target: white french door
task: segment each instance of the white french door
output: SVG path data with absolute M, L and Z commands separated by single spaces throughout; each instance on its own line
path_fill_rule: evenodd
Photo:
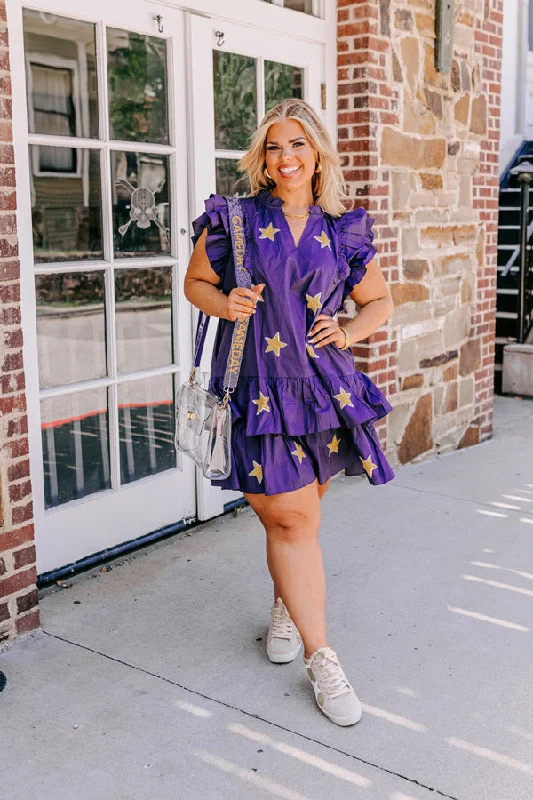
M 52 0 L 41 8 L 12 0 L 9 7 L 19 211 L 18 225 L 24 288 L 23 304 L 38 572 L 43 573 L 196 514 L 194 464 L 176 454 L 174 443 L 174 401 L 176 386 L 186 377 L 191 357 L 191 311 L 181 289 L 190 249 L 189 237 L 183 12 L 139 0 L 120 2 Z
M 191 130 L 193 177 L 193 216 L 202 213 L 204 199 L 215 192 L 227 195 L 248 193 L 248 185 L 237 170 L 237 161 L 247 150 L 251 136 L 266 111 L 279 102 L 291 96 L 304 98 L 320 113 L 323 46 L 272 32 L 192 15 L 188 20 L 190 42 Z M 198 512 L 200 519 L 206 519 L 221 512 L 225 503 L 237 498 L 239 494 L 212 488 L 208 482 L 200 478 L 198 488 Z

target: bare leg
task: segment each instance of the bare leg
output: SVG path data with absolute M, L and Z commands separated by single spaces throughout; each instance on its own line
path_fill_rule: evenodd
M 317 649 L 328 645 L 326 633 L 325 612 L 325 598 L 326 588 L 321 549 L 318 540 L 320 521 L 320 501 L 317 481 L 294 492 L 269 496 L 254 494 L 245 494 L 247 501 L 257 514 L 265 528 L 267 540 L 267 563 L 275 586 L 279 593 L 302 637 L 307 657 Z
M 319 499 L 322 499 L 328 489 L 331 478 L 323 484 L 317 484 Z M 274 602 L 278 597 L 282 597 L 282 595 L 279 588 L 274 581 Z

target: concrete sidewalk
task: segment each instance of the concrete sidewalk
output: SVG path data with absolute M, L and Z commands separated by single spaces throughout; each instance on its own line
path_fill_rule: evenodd
M 219 519 L 115 562 L 111 573 L 96 571 L 74 578 L 72 589 L 48 591 L 41 602 L 43 630 L 0 654 L 8 684 L 0 697 L 1 795 L 10 800 L 59 797 L 80 800 L 207 798 L 374 798 L 389 800 L 436 797 L 493 800 L 531 800 L 533 793 L 533 401 L 497 399 L 494 438 L 486 444 L 401 470 L 393 483 L 377 489 L 360 480 L 337 478 L 325 500 L 321 538 L 328 581 L 329 636 L 364 704 L 363 721 L 347 730 L 332 725 L 317 709 L 300 660 L 282 667 L 268 663 L 264 651 L 272 587 L 265 567 L 263 531 L 250 510 Z

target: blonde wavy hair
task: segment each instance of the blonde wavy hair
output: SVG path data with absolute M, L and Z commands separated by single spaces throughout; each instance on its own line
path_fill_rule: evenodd
M 252 138 L 250 148 L 238 163 L 239 171 L 247 173 L 251 188 L 251 196 L 255 196 L 263 189 L 273 189 L 276 184 L 266 177 L 266 164 L 265 160 L 267 133 L 270 126 L 284 120 L 293 120 L 299 123 L 317 154 L 317 161 L 321 170 L 313 176 L 313 192 L 315 204 L 319 205 L 324 211 L 337 218 L 346 211 L 344 200 L 348 199 L 338 154 L 328 133 L 321 120 L 311 106 L 305 100 L 292 98 L 283 101 L 267 112 Z

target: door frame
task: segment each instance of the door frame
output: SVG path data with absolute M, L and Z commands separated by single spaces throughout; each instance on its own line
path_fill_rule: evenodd
M 173 523 L 191 521 L 196 517 L 195 466 L 179 453 L 176 468 L 123 485 L 115 473 L 114 488 L 45 510 L 40 400 L 42 395 L 39 385 L 33 246 L 32 237 L 20 233 L 32 231 L 28 140 L 39 138 L 28 133 L 22 8 L 26 6 L 32 9 L 97 24 L 97 35 L 103 48 L 103 27 L 119 27 L 162 36 L 170 43 L 168 79 L 169 83 L 168 108 L 171 147 L 175 151 L 169 159 L 169 178 L 174 187 L 171 212 L 172 250 L 168 257 L 160 257 L 160 266 L 174 265 L 173 326 L 179 325 L 180 334 L 175 342 L 174 379 L 179 385 L 188 373 L 192 348 L 191 311 L 183 292 L 183 282 L 190 251 L 189 235 L 187 131 L 185 107 L 176 107 L 176 98 L 186 97 L 184 13 L 140 0 L 135 0 L 133 10 L 130 3 L 127 25 L 119 17 L 119 11 L 104 0 L 94 0 L 85 13 L 78 13 L 67 0 L 25 3 L 21 0 L 7 0 L 8 23 L 13 89 L 13 140 L 17 187 L 17 223 L 21 277 L 21 311 L 24 346 L 30 464 L 33 494 L 38 573 L 46 572 L 125 541 L 133 539 Z M 140 502 L 140 486 L 153 486 L 156 480 L 166 503 Z M 91 147 L 105 151 L 109 139 L 100 117 L 101 138 L 89 141 Z M 81 524 L 87 533 L 71 536 L 67 542 L 52 534 L 59 527 L 78 532 Z M 98 74 L 100 115 L 104 113 L 106 74 Z M 109 192 L 102 191 L 103 227 L 110 221 Z M 159 9 L 164 10 L 167 30 L 159 34 L 154 16 Z M 171 513 L 185 493 L 188 511 L 176 516 Z M 117 542 L 111 542 L 102 535 L 104 521 L 106 531 L 117 531 Z M 109 403 L 110 447 L 114 408 L 112 399 Z M 128 143 L 124 150 L 144 150 L 143 144 Z M 87 261 L 82 267 L 90 271 L 96 262 Z M 178 187 L 178 180 L 183 181 L 183 188 Z M 73 266 L 81 270 L 81 262 Z M 185 485 L 178 488 L 180 478 Z M 127 526 L 123 520 L 127 512 Z

